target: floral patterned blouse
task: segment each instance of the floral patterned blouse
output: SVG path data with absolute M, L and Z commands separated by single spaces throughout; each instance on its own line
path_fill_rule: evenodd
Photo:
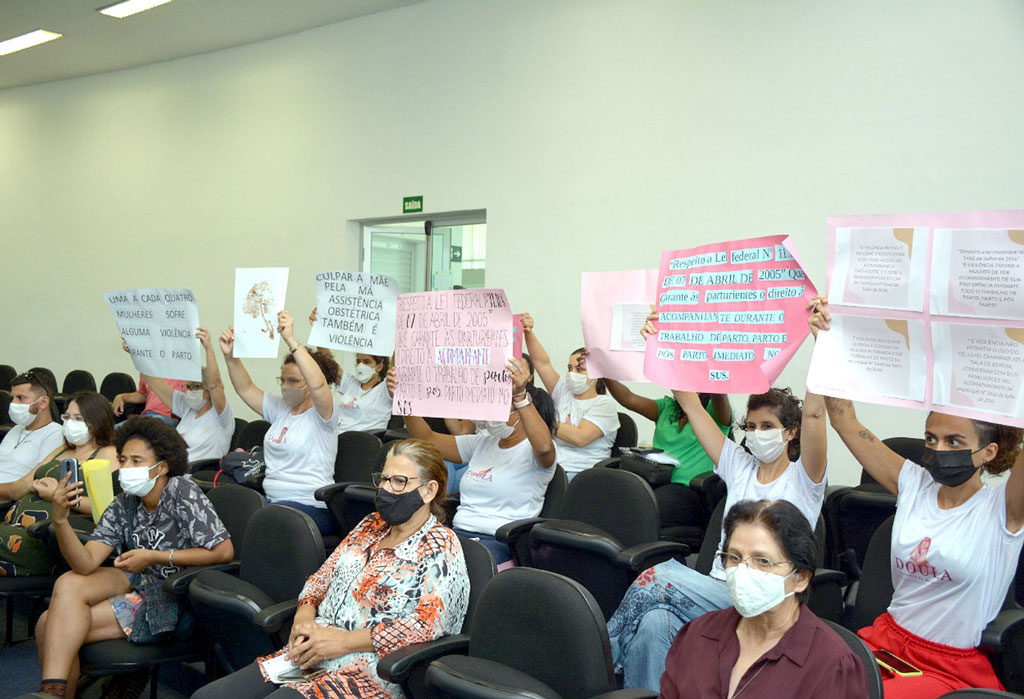
M 403 696 L 399 685 L 387 682 L 378 676 L 376 670 L 378 659 L 411 644 L 428 641 L 460 632 L 468 605 L 470 584 L 461 545 L 453 531 L 443 526 L 432 515 L 417 532 L 393 549 L 378 546 L 391 527 L 375 512 L 365 518 L 351 531 L 319 570 L 308 580 L 299 596 L 298 605 L 310 604 L 317 608 L 316 623 L 346 630 L 370 629 L 374 652 L 353 653 L 324 661 L 325 674 L 308 681 L 286 684 L 309 699 L 331 699 L 344 697 L 379 698 Z M 262 660 L 284 654 L 284 649 L 259 661 L 262 673 Z

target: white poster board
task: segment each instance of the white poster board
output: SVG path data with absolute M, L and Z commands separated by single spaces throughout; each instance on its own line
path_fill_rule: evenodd
M 388 357 L 394 352 L 396 314 L 399 285 L 395 279 L 381 274 L 341 271 L 331 271 L 318 274 L 315 279 L 317 304 L 317 319 L 308 338 L 312 345 Z
M 105 293 L 104 298 L 113 312 L 120 334 L 126 343 L 136 369 L 143 374 L 163 378 L 197 381 L 201 380 L 201 368 L 202 354 L 199 340 L 194 336 L 200 320 L 194 296 L 189 289 L 150 289 L 117 290 Z
M 285 306 L 289 268 L 236 268 L 234 303 L 234 346 L 233 355 L 238 358 L 277 358 L 279 338 L 277 315 Z

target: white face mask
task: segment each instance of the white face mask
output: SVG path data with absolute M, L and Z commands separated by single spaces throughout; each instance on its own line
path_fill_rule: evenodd
M 775 607 L 787 597 L 794 595 L 796 591 L 785 593 L 785 581 L 791 574 L 782 576 L 749 568 L 744 562 L 736 566 L 725 568 L 728 589 L 735 608 L 742 616 L 747 618 L 759 615 Z
M 31 412 L 31 406 L 38 402 L 41 397 L 30 403 L 12 403 L 9 405 L 8 412 L 10 419 L 17 425 L 28 427 L 33 423 L 37 416 Z
M 360 384 L 365 383 L 374 377 L 377 372 L 372 366 L 361 363 L 357 363 L 353 373 L 354 376 Z
M 63 434 L 68 443 L 76 446 L 80 446 L 88 442 L 90 438 L 89 426 L 83 421 L 72 420 L 68 419 L 63 425 Z
M 207 401 L 204 395 L 204 391 L 200 389 L 198 390 L 189 390 L 184 393 L 184 400 L 186 405 L 192 410 L 197 412 L 206 405 Z
M 497 421 L 475 421 L 478 433 L 487 434 L 500 440 L 510 437 L 514 433 L 518 420 L 510 426 L 507 422 Z
M 596 381 L 590 381 L 585 374 L 573 372 L 568 372 L 566 376 L 566 382 L 573 395 L 580 395 L 588 391 Z
M 152 490 L 156 483 L 158 477 L 153 478 L 149 478 L 148 474 L 153 467 L 146 467 L 122 467 L 117 471 L 120 486 L 124 492 L 140 497 L 144 497 Z M 162 462 L 157 462 L 156 466 Z
M 295 408 L 301 404 L 306 399 L 307 388 L 294 388 L 286 386 L 281 388 L 282 399 L 289 408 Z
M 755 430 L 747 433 L 746 444 L 753 456 L 763 463 L 771 463 L 780 457 L 788 442 L 782 436 L 783 432 L 781 428 L 765 430 Z

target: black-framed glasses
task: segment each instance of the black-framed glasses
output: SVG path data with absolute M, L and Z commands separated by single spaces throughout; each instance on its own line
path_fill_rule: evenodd
M 380 488 L 386 483 L 390 483 L 392 490 L 397 493 L 403 492 L 408 485 L 410 478 L 406 476 L 397 474 L 392 476 L 386 476 L 381 472 L 375 472 L 371 474 L 371 479 L 374 486 Z M 411 477 L 418 480 L 418 477 Z
M 774 567 L 787 563 L 792 563 L 788 560 L 774 561 L 762 556 L 751 556 L 744 558 L 732 553 L 721 551 L 717 551 L 715 555 L 723 566 L 727 568 L 731 567 L 735 567 L 743 563 L 747 563 L 749 567 L 764 572 L 770 572 Z

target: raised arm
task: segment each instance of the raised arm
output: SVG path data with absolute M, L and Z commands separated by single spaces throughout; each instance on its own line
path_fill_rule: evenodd
M 173 407 L 173 397 L 174 389 L 169 386 L 162 378 L 143 374 L 143 377 L 151 389 L 159 398 L 163 403 L 169 407 Z
M 528 404 L 522 407 L 516 407 L 516 394 L 520 394 L 519 402 L 526 400 L 527 396 L 522 395 L 526 390 L 526 386 L 529 380 L 529 370 L 525 360 L 510 359 L 506 366 L 513 384 L 513 406 L 518 412 L 528 439 L 536 458 L 545 469 L 554 465 L 556 456 L 555 448 L 549 428 L 537 411 L 531 399 Z
M 694 392 L 672 391 L 673 395 L 687 417 L 697 439 L 708 456 L 717 467 L 726 438 L 717 424 L 701 403 L 698 394 Z
M 255 385 L 240 359 L 233 357 L 234 332 L 232 327 L 223 332 L 220 338 L 220 345 L 231 382 L 236 393 L 245 403 L 249 407 L 262 418 L 264 393 L 260 388 Z
M 820 395 L 808 391 L 805 395 L 802 415 L 800 439 L 801 461 L 808 476 L 815 483 L 820 483 L 825 476 L 827 463 L 826 459 L 827 437 L 826 414 L 824 398 Z
M 439 451 L 445 460 L 454 463 L 464 462 L 458 449 L 455 437 L 449 434 L 447 435 L 434 432 L 422 417 L 412 416 L 404 416 L 405 424 L 410 437 L 426 441 L 434 445 Z M 388 371 L 386 379 L 388 391 L 393 395 L 397 386 L 396 369 L 393 365 Z
M 294 358 L 297 366 L 310 391 L 314 406 L 320 416 L 325 420 L 330 419 L 334 411 L 334 400 L 332 391 L 324 375 L 319 366 L 303 345 L 295 339 L 293 330 L 294 321 L 289 311 L 283 309 L 278 315 L 278 329 L 282 339 L 288 347 Z
M 712 394 L 711 398 L 711 402 L 717 421 L 720 425 L 728 425 L 732 423 L 733 417 L 732 408 L 727 394 Z
M 1017 454 L 1017 456 L 1011 469 L 1006 488 L 1006 500 L 1007 530 L 1015 534 L 1024 524 L 1024 451 Z
M 453 418 L 444 418 L 444 422 L 449 434 L 455 436 L 475 433 L 475 426 L 472 421 Z
M 533 363 L 536 374 L 539 375 L 547 391 L 551 393 L 561 376 L 553 366 L 549 356 L 534 332 L 534 321 L 529 313 L 524 313 L 522 320 L 524 337 L 530 358 Z
M 196 336 L 200 341 L 206 355 L 206 387 L 210 395 L 212 404 L 217 415 L 222 415 L 227 404 L 226 396 L 211 338 L 208 330 L 202 327 L 197 327 Z
M 658 406 L 655 400 L 635 394 L 620 381 L 604 378 L 604 382 L 611 396 L 623 407 L 637 413 L 650 420 L 656 422 L 658 417 Z

